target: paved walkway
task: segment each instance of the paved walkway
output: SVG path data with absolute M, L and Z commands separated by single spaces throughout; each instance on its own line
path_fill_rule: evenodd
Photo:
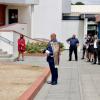
M 25 60 L 23 61 L 17 61 L 13 63 L 18 64 L 30 64 L 35 66 L 48 67 L 48 63 L 46 61 L 46 57 L 39 56 L 41 57 L 37 56 L 25 56 Z
M 85 62 L 87 61 L 80 60 L 80 57 L 78 62 L 74 61 L 69 62 L 68 60 L 67 62 L 68 58 L 67 56 L 68 56 L 67 52 L 63 52 L 62 56 L 61 57 L 61 63 L 59 69 L 59 78 L 58 85 L 54 86 L 51 85 L 46 83 L 45 84 L 38 94 L 34 100 L 100 100 L 100 65 L 93 65 L 90 63 Z M 47 80 L 50 80 L 50 76 L 49 79 Z

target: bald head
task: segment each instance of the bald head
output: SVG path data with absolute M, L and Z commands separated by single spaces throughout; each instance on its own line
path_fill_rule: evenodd
M 53 33 L 51 35 L 51 40 L 56 40 L 56 35 L 57 34 Z
M 76 36 L 77 35 L 73 34 L 72 38 L 76 38 Z

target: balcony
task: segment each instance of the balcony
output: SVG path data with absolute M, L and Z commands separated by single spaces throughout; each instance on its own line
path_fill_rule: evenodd
M 39 2 L 39 0 L 0 0 L 0 3 L 5 4 L 38 4 Z

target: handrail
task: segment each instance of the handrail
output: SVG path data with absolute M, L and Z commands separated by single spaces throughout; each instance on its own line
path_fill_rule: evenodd
M 4 37 L 0 36 L 0 40 L 1 40 L 13 46 L 14 42 L 11 41 Z
M 40 40 L 39 41 L 40 38 L 32 38 L 28 36 L 23 34 L 23 35 L 27 38 L 31 39 L 31 40 L 40 42 L 44 42 L 46 41 Z M 20 34 L 21 35 L 23 33 L 16 32 L 18 31 L 12 31 L 16 33 L 16 34 Z M 43 39 L 45 40 L 47 40 L 47 39 Z M 42 39 L 44 38 L 41 38 Z M 49 41 L 50 40 L 48 40 L 48 41 Z
M 37 42 L 46 42 L 47 41 L 48 42 L 50 41 L 48 39 L 45 39 L 43 40 L 43 37 L 42 40 L 39 40 L 40 38 L 32 38 L 19 32 L 13 30 L 0 30 L 0 32 L 13 32 L 20 35 L 24 35 L 25 37 L 33 41 L 37 41 Z M 43 41 L 46 40 L 46 41 Z

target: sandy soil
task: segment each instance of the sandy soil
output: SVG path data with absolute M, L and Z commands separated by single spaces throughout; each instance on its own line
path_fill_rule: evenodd
M 10 64 L 4 64 L 0 63 L 0 100 L 17 100 L 18 97 L 26 90 L 27 90 L 36 79 L 38 77 L 43 74 L 43 68 L 37 67 L 33 67 L 30 65 L 26 65 Z

